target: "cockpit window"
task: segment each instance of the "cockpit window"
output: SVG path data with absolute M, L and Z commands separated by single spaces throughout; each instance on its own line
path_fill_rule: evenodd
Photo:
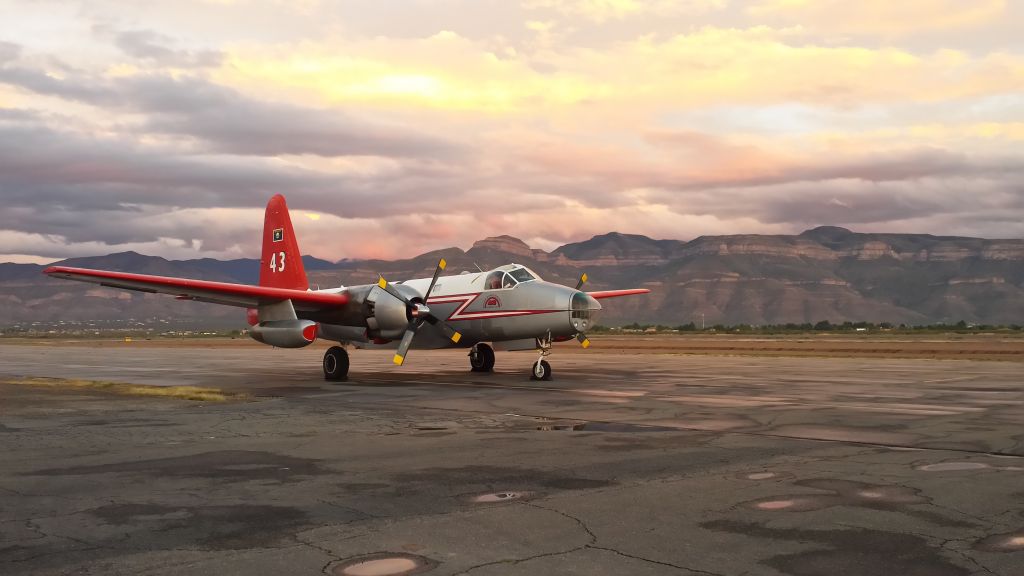
M 508 274 L 512 276 L 516 281 L 521 282 L 526 282 L 531 281 L 536 279 L 527 269 L 523 268 L 518 268 L 511 270 Z
M 506 272 L 499 270 L 493 271 L 488 274 L 484 282 L 484 290 L 512 289 L 521 282 L 527 282 L 536 280 L 536 276 L 532 274 L 529 270 L 519 267 Z
M 505 274 L 501 271 L 494 271 L 489 274 L 486 279 L 484 285 L 486 290 L 494 290 L 502 288 L 502 279 Z

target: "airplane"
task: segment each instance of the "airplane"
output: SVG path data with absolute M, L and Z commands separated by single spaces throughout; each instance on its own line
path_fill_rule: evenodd
M 173 295 L 180 299 L 247 308 L 249 335 L 259 342 L 279 348 L 302 348 L 319 338 L 339 343 L 325 351 L 322 368 L 326 381 L 346 381 L 350 364 L 346 345 L 358 348 L 395 347 L 394 363 L 402 366 L 410 349 L 469 348 L 470 367 L 473 372 L 492 372 L 495 362 L 494 350 L 534 350 L 540 353 L 529 372 L 532 380 L 551 380 L 552 370 L 546 359 L 554 342 L 577 339 L 585 349 L 591 344 L 586 335 L 601 307 L 599 300 L 648 293 L 647 288 L 590 292 L 580 291 L 588 276 L 583 274 L 575 288 L 544 281 L 526 266 L 512 263 L 489 270 L 441 276 L 448 264 L 441 258 L 432 277 L 390 283 L 382 275 L 376 284 L 310 290 L 285 198 L 279 194 L 269 199 L 265 214 L 259 286 L 59 266 L 48 267 L 43 273 L 53 277 L 93 283 L 112 288 Z

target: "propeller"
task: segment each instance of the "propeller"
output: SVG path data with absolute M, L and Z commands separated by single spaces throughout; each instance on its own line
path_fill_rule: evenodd
M 575 286 L 575 290 L 580 290 L 584 284 L 588 281 L 588 277 L 586 273 L 583 273 L 579 279 L 577 285 Z
M 441 258 L 436 268 L 429 287 L 423 297 L 423 302 L 413 302 L 389 283 L 381 276 L 377 285 L 386 292 L 405 304 L 408 308 L 411 319 L 403 335 L 393 360 L 395 364 L 402 365 L 415 336 L 424 323 L 429 323 L 434 326 L 438 326 L 441 330 L 452 342 L 457 343 L 461 338 L 461 334 L 449 325 L 432 314 L 426 303 L 439 278 L 441 272 L 445 269 L 447 264 L 445 259 Z
M 576 334 L 576 338 L 584 349 L 589 348 L 591 343 L 584 332 L 580 332 Z M 575 285 L 575 290 L 579 291 L 588 280 L 588 277 L 586 273 L 583 273 L 580 277 L 576 286 Z

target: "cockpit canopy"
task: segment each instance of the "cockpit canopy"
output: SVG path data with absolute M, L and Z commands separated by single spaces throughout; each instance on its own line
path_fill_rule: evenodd
M 484 289 L 488 290 L 509 289 L 513 288 L 520 283 L 534 281 L 538 279 L 537 275 L 525 267 L 520 265 L 509 265 L 497 269 L 489 273 L 486 277 L 484 283 Z

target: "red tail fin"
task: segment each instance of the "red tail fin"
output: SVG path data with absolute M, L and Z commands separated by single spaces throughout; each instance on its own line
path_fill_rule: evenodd
M 259 286 L 305 290 L 309 287 L 297 241 L 292 226 L 284 196 L 279 194 L 272 197 L 266 206 Z

